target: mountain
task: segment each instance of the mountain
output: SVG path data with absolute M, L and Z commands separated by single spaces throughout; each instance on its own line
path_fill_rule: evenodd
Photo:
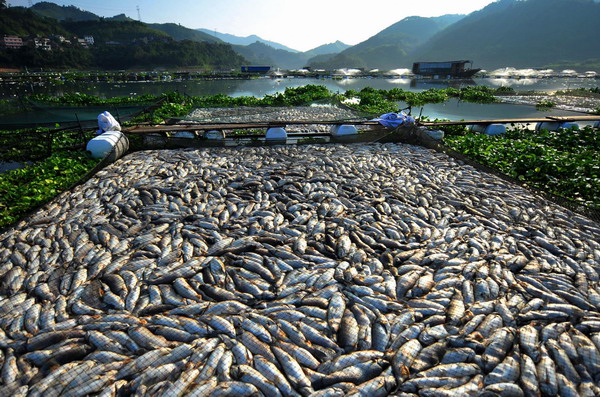
M 2 10 L 0 13 L 0 31 L 4 35 L 16 35 L 22 37 L 36 35 L 44 36 L 57 35 L 66 35 L 69 33 L 59 24 L 57 24 L 55 19 L 40 16 L 28 9 L 21 7 L 11 7 Z
M 133 21 L 114 21 L 103 19 L 96 21 L 85 21 L 79 22 L 65 21 L 61 23 L 65 29 L 79 37 L 87 35 L 93 36 L 97 43 L 111 42 L 129 43 L 136 40 L 156 40 L 161 39 L 165 40 L 172 39 L 168 34 L 152 28 L 143 22 Z
M 115 22 L 138 22 L 124 14 L 120 14 L 109 18 L 103 18 L 90 12 L 82 10 L 73 6 L 60 6 L 56 4 L 48 2 L 41 2 L 33 5 L 30 9 L 38 15 L 62 21 L 75 22 L 82 22 L 89 21 L 96 22 L 101 20 Z M 197 42 L 205 42 L 222 43 L 222 41 L 211 35 L 173 23 L 166 23 L 162 24 L 145 24 L 150 28 L 165 33 L 169 36 L 178 41 L 185 40 L 191 40 Z M 144 32 L 141 34 L 147 34 L 150 32 Z M 79 27 L 77 30 L 82 31 Z
M 166 23 L 164 24 L 146 24 L 152 28 L 161 31 L 167 34 L 176 40 L 190 40 L 198 42 L 205 42 L 222 43 L 223 41 L 213 36 L 197 30 L 193 29 L 187 28 L 178 24 L 170 23 Z
M 275 49 L 289 51 L 287 52 L 298 53 L 299 51 L 293 49 L 281 44 L 263 39 L 258 36 L 254 35 L 249 36 L 245 37 L 237 36 L 229 34 L 217 32 L 215 30 L 211 30 L 203 28 L 200 28 L 195 30 L 197 30 L 217 38 L 227 43 L 235 45 L 246 46 L 259 42 L 267 45 Z
M 314 57 L 330 57 L 335 56 L 337 52 L 344 48 L 348 48 L 349 46 L 340 42 L 330 43 L 305 52 L 292 52 L 276 48 L 258 41 L 247 46 L 233 45 L 235 51 L 246 59 L 252 64 L 259 65 L 268 65 L 276 68 L 291 69 L 299 69 L 307 66 L 310 59 Z
M 344 43 L 338 40 L 337 42 L 322 45 L 311 50 L 305 52 L 304 54 L 310 58 L 322 55 L 327 55 L 336 54 L 341 52 L 351 47 L 351 46 Z
M 480 11 L 475 12 L 435 35 L 414 54 L 413 60 L 428 61 L 458 59 L 472 59 L 476 66 L 488 69 L 510 66 L 519 68 L 544 67 L 555 65 L 597 68 L 600 64 L 600 31 L 598 23 L 600 19 L 600 3 L 589 0 L 502 0 L 491 4 Z
M 113 21 L 136 21 L 122 13 L 106 19 Z
M 82 10 L 74 6 L 60 6 L 54 3 L 46 2 L 38 2 L 29 8 L 38 15 L 59 20 L 84 21 L 101 19 L 100 17 L 90 12 Z
M 291 69 L 297 69 L 303 67 L 308 58 L 302 53 L 295 52 L 295 53 L 287 51 L 282 49 L 278 49 L 264 43 L 258 41 L 247 46 L 233 45 L 235 51 L 246 59 L 250 64 L 259 65 L 266 65 L 278 68 Z
M 463 15 L 446 15 L 438 17 L 428 18 L 412 16 L 403 19 L 380 32 L 367 40 L 345 50 L 330 59 L 323 62 L 313 61 L 310 65 L 315 67 L 336 68 L 352 67 L 369 68 L 392 69 L 405 66 L 411 62 L 410 53 L 434 35 L 464 17 Z
M 215 43 L 216 39 L 210 38 L 211 42 L 197 38 L 203 33 L 170 24 L 163 24 L 155 27 L 171 32 L 169 34 L 141 22 L 118 18 L 103 18 L 76 21 L 72 18 L 61 21 L 40 15 L 29 9 L 21 7 L 11 7 L 0 11 L 0 32 L 10 35 L 47 37 L 51 48 L 47 50 L 35 47 L 32 41 L 24 40 L 24 45 L 17 49 L 0 47 L 0 66 L 13 68 L 18 67 L 42 67 L 46 70 L 55 68 L 62 69 L 68 68 L 85 69 L 93 68 L 116 69 L 167 67 L 171 68 L 198 67 L 205 69 L 237 69 L 247 61 L 233 50 L 231 45 L 224 43 Z M 80 45 L 76 40 L 64 41 L 64 38 L 81 37 L 88 35 L 94 36 L 95 43 L 89 47 Z M 191 32 L 197 40 L 177 40 L 170 35 L 182 35 Z

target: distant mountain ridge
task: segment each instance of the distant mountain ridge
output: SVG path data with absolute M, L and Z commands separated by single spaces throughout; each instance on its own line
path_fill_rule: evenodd
M 278 43 L 263 39 L 256 35 L 252 35 L 244 37 L 225 33 L 221 33 L 216 31 L 203 28 L 196 29 L 196 30 L 217 38 L 225 42 L 235 45 L 241 46 L 245 46 L 253 44 L 259 42 L 270 46 L 274 48 L 274 49 L 283 50 L 293 53 L 299 53 L 299 51 Z
M 41 16 L 31 8 L 17 7 L 5 8 L 0 13 L 0 31 L 6 35 L 16 35 L 23 38 L 23 45 L 17 48 L 8 48 L 0 47 L 0 67 L 42 67 L 46 69 L 63 68 L 88 69 L 86 68 L 117 69 L 168 67 L 236 70 L 247 61 L 233 50 L 232 46 L 200 32 L 174 24 L 146 24 L 121 15 L 111 18 L 101 18 L 94 14 L 82 11 L 74 7 L 63 7 L 50 3 L 37 7 L 43 11 Z M 32 37 L 45 37 L 47 48 L 39 48 L 33 40 L 27 40 Z M 91 45 L 82 42 L 84 36 L 92 36 L 95 42 Z
M 600 2 L 589 0 L 500 0 L 472 14 L 437 34 L 415 52 L 414 57 L 420 60 L 440 60 L 457 58 L 472 59 L 476 66 L 490 69 L 508 66 L 519 67 L 550 67 L 556 64 L 568 65 L 573 64 L 600 70 Z
M 136 35 L 151 34 L 144 31 L 149 28 L 158 38 L 165 34 L 177 41 L 190 40 L 201 43 L 217 43 L 221 40 L 232 44 L 235 51 L 245 57 L 247 62 L 295 70 L 304 66 L 327 69 L 346 68 L 362 68 L 387 70 L 411 67 L 413 62 L 469 59 L 474 61 L 474 67 L 492 69 L 507 66 L 541 68 L 574 68 L 600 71 L 600 46 L 598 22 L 600 18 L 600 0 L 498 0 L 468 15 L 447 15 L 429 18 L 412 16 L 405 18 L 355 46 L 348 46 L 340 42 L 323 45 L 309 51 L 301 52 L 254 35 L 243 38 L 205 29 L 190 29 L 177 24 L 139 24 Z M 110 21 L 117 23 L 140 23 L 122 14 L 107 19 L 72 6 L 61 6 L 48 2 L 39 2 L 29 9 L 41 16 L 57 19 L 66 23 Z M 4 31 L 12 35 L 27 31 L 31 35 L 63 29 L 58 23 L 55 28 L 37 21 L 22 20 L 20 27 L 8 18 L 4 18 Z M 120 25 L 104 25 L 116 30 Z M 18 8 L 13 6 L 4 12 Z
M 438 17 L 428 18 L 412 16 L 405 18 L 366 40 L 341 52 L 335 56 L 325 61 L 313 61 L 310 65 L 315 67 L 336 68 L 354 67 L 361 68 L 369 68 L 392 69 L 407 65 L 410 61 L 410 52 L 431 37 L 464 17 L 464 15 L 445 15 Z
M 82 10 L 74 6 L 60 6 L 54 3 L 44 1 L 33 4 L 30 8 L 32 11 L 41 16 L 47 17 L 59 20 L 84 21 L 101 19 L 97 14 Z

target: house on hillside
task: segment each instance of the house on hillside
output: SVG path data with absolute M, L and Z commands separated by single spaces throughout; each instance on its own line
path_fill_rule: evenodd
M 89 48 L 88 43 L 85 39 L 77 38 L 76 37 L 76 41 L 81 47 L 85 48 Z
M 94 45 L 94 37 L 89 35 L 85 35 L 87 36 L 84 36 L 84 40 L 88 43 L 87 44 L 91 46 Z
M 52 49 L 51 43 L 50 39 L 45 37 L 41 38 L 35 37 L 33 40 L 34 48 L 39 49 L 46 51 L 51 51 Z
M 0 46 L 6 48 L 16 49 L 20 48 L 24 45 L 23 41 L 21 37 L 9 35 L 4 35 L 0 41 Z

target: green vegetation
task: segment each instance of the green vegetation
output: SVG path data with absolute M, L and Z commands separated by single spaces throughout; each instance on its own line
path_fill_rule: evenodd
M 251 106 L 279 106 L 279 107 L 304 105 L 316 101 L 326 99 L 333 98 L 334 94 L 329 91 L 325 86 L 308 85 L 295 88 L 287 87 L 284 92 L 266 96 L 262 98 L 249 97 L 245 96 L 239 97 L 232 97 L 221 94 L 200 97 L 188 96 L 177 93 L 168 93 L 155 99 L 166 98 L 160 107 L 149 114 L 139 116 L 132 122 L 142 122 L 159 123 L 169 118 L 174 118 L 181 117 L 190 113 L 193 108 L 228 107 Z
M 23 36 L 38 35 L 47 36 L 55 34 L 68 35 L 68 33 L 55 19 L 40 17 L 30 10 L 20 7 L 12 7 L 3 10 L 0 14 L 0 30 L 1 34 Z
M 196 41 L 188 40 L 179 41 L 167 33 L 141 22 L 128 20 L 124 21 L 103 19 L 79 21 L 67 20 L 59 22 L 55 19 L 39 16 L 29 9 L 17 7 L 4 10 L 0 15 L 0 31 L 7 35 L 49 37 L 51 41 L 52 51 L 37 48 L 29 42 L 19 49 L 0 48 L 0 66 L 15 67 L 38 67 L 46 69 L 63 69 L 67 68 L 82 69 L 98 68 L 110 70 L 143 67 L 197 67 L 207 69 L 227 69 L 236 68 L 245 63 L 244 58 L 236 53 L 230 45 L 214 43 L 214 39 L 200 40 L 200 31 L 189 37 Z M 61 41 L 58 36 L 71 40 L 75 36 L 81 38 L 87 35 L 93 36 L 96 43 L 88 48 L 84 48 L 76 42 L 67 43 Z M 177 37 L 182 37 L 181 29 L 177 29 Z M 65 7 L 70 12 L 78 9 Z M 87 18 L 84 14 L 74 19 Z
M 100 19 L 98 16 L 90 12 L 82 10 L 74 6 L 60 6 L 54 3 L 42 1 L 34 4 L 30 9 L 38 15 L 59 20 L 82 21 L 87 21 Z
M 89 105 L 111 105 L 134 104 L 143 104 L 156 102 L 158 98 L 154 95 L 148 94 L 132 97 L 123 97 L 101 98 L 91 95 L 83 93 L 68 93 L 61 96 L 54 96 L 43 94 L 33 94 L 27 97 L 30 101 L 49 103 L 60 105 L 91 106 Z M 169 97 L 166 94 L 165 97 Z
M 99 162 L 84 152 L 78 151 L 58 152 L 43 161 L 19 170 L 15 170 L 0 174 L 0 227 L 7 226 L 15 222 L 23 215 L 47 202 L 79 180 Z
M 540 111 L 548 110 L 556 106 L 556 103 L 549 100 L 541 100 L 536 104 L 536 108 L 539 112 Z
M 398 107 L 397 102 L 404 102 L 410 106 L 423 106 L 429 103 L 443 103 L 452 97 L 457 98 L 466 102 L 483 103 L 492 103 L 496 101 L 495 94 L 496 90 L 483 86 L 469 87 L 458 89 L 454 88 L 440 89 L 431 89 L 420 92 L 405 91 L 399 88 L 395 88 L 388 90 L 379 90 L 369 87 L 363 89 L 359 92 L 352 90 L 348 90 L 342 95 L 344 99 L 356 98 L 360 99 L 360 103 L 356 108 L 362 111 L 373 114 L 381 114 L 396 111 Z
M 59 130 L 40 127 L 33 130 L 0 131 L 0 159 L 3 161 L 14 161 L 21 162 L 36 161 L 47 157 L 66 148 L 76 148 L 81 147 L 90 139 L 94 136 L 94 131 L 64 130 Z
M 85 21 L 79 22 L 65 21 L 61 24 L 66 30 L 79 37 L 86 35 L 92 35 L 97 43 L 102 43 L 110 41 L 125 43 L 130 43 L 136 41 L 149 41 L 163 39 L 172 39 L 169 35 L 163 32 L 151 28 L 144 23 L 136 21 L 115 21 L 103 19 L 96 21 Z
M 489 136 L 482 134 L 462 133 L 458 135 L 446 135 L 444 142 L 450 147 L 485 165 L 495 168 L 509 176 L 527 183 L 532 186 L 565 198 L 600 209 L 600 132 L 589 127 L 578 130 L 561 130 L 557 132 L 543 130 L 537 133 L 526 129 L 514 129 L 501 136 Z

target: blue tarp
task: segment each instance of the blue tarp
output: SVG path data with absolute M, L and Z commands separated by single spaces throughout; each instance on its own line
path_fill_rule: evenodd
M 378 122 L 384 126 L 388 128 L 396 128 L 402 125 L 409 125 L 414 124 L 415 120 L 413 117 L 407 115 L 403 112 L 397 113 L 391 113 L 383 114 L 377 118 L 370 120 Z

